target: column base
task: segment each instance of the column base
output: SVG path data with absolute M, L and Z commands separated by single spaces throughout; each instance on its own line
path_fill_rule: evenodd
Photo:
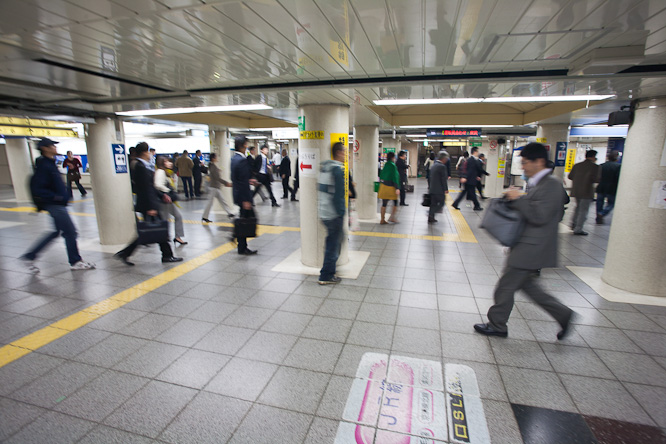
M 646 295 L 627 291 L 613 286 L 603 281 L 602 278 L 603 268 L 568 266 L 566 268 L 572 272 L 603 298 L 611 302 L 627 303 L 649 305 L 662 306 L 666 307 L 666 293 L 664 296 Z
M 301 251 L 299 248 L 281 262 L 272 268 L 271 271 L 286 273 L 302 274 L 318 276 L 320 272 L 320 268 L 312 267 L 305 265 L 301 262 Z M 337 266 L 336 274 L 343 279 L 357 279 L 362 269 L 370 256 L 370 252 L 356 251 L 349 251 L 348 256 L 349 260 L 346 264 Z

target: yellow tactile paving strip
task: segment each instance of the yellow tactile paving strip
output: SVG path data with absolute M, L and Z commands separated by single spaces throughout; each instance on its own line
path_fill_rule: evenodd
M 226 243 L 189 261 L 185 262 L 158 275 L 131 287 L 93 305 L 10 343 L 0 348 L 0 368 L 79 328 L 166 284 L 236 248 L 234 243 Z
M 478 242 L 469 226 L 460 211 L 456 210 L 451 207 L 451 201 L 447 200 L 447 204 L 457 233 L 444 233 L 440 236 L 403 234 L 399 233 L 374 232 L 362 231 L 349 232 L 350 235 L 371 237 L 394 238 L 437 241 L 474 243 Z M 300 227 L 291 227 L 264 225 L 258 225 L 257 235 L 266 234 L 280 234 L 286 231 L 300 231 Z M 0 211 L 25 212 L 34 212 L 34 207 L 18 207 L 14 208 L 0 208 Z M 213 222 L 205 225 L 224 227 L 233 227 L 233 223 L 217 222 Z M 86 213 L 70 212 L 71 215 L 87 217 L 96 217 L 96 215 L 91 213 Z M 197 225 L 201 225 L 203 222 L 196 220 L 183 220 L 183 223 Z

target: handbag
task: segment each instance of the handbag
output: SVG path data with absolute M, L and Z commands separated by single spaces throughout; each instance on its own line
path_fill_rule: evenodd
M 431 195 L 428 193 L 427 193 L 423 195 L 423 200 L 421 204 L 422 206 L 426 207 L 430 207 L 431 205 Z
M 168 222 L 167 220 L 163 220 L 155 216 L 146 216 L 145 220 L 137 220 L 138 243 L 144 245 L 158 243 L 168 242 L 169 237 Z
M 513 247 L 519 240 L 525 228 L 526 223 L 519 211 L 512 209 L 509 205 L 509 201 L 505 199 L 492 199 L 484 214 L 480 227 L 486 229 L 488 233 L 503 245 L 509 247 Z
M 243 218 L 238 217 L 234 221 L 234 238 L 241 238 L 256 237 L 257 221 L 257 217 Z

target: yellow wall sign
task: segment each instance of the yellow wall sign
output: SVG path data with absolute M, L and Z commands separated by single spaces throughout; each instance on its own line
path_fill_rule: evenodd
M 537 143 L 539 143 L 543 144 L 547 143 L 547 138 L 543 137 L 545 138 L 538 138 L 536 139 Z
M 565 172 L 568 173 L 572 170 L 574 164 L 575 164 L 577 149 L 575 148 L 568 148 L 567 153 L 565 165 Z
M 0 126 L 0 134 L 7 136 L 21 136 L 44 137 L 78 137 L 78 135 L 75 131 L 66 129 L 33 128 L 13 126 Z
M 345 203 L 346 207 L 348 206 L 349 186 L 349 150 L 348 137 L 349 137 L 347 133 L 331 133 L 331 149 L 334 144 L 338 142 L 342 143 L 345 150 L 344 168 L 345 178 Z
M 498 167 L 497 176 L 495 177 L 501 178 L 505 177 L 506 161 L 505 159 L 501 158 L 498 161 Z
M 300 134 L 300 139 L 324 139 L 324 131 L 301 131 Z

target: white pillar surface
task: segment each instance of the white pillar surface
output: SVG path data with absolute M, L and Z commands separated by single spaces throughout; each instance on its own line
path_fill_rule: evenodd
M 221 177 L 225 180 L 231 182 L 230 168 L 231 152 L 228 144 L 227 129 L 217 129 L 209 128 L 209 137 L 211 144 L 211 153 L 216 153 L 218 157 L 218 162 L 217 164 L 221 170 Z M 232 188 L 228 187 L 222 187 L 221 189 L 224 200 L 233 207 L 233 199 Z M 220 204 L 215 199 L 213 206 L 213 211 L 221 211 L 223 210 Z
M 106 118 L 97 118 L 95 124 L 87 125 L 86 138 L 88 156 L 90 167 L 91 183 L 94 195 L 94 202 L 100 241 L 101 245 L 115 245 L 126 244 L 136 237 L 135 220 L 130 175 L 129 173 L 116 173 L 112 143 L 124 144 L 124 136 L 122 122 L 117 121 Z
M 305 118 L 305 131 L 310 132 L 323 131 L 323 139 L 309 138 L 299 138 L 299 154 L 302 159 L 304 155 L 312 154 L 316 156 L 316 169 L 309 171 L 305 168 L 299 173 L 300 189 L 301 260 L 304 265 L 312 267 L 321 267 L 323 263 L 326 232 L 326 228 L 318 217 L 318 164 L 324 160 L 331 159 L 332 140 L 330 135 L 340 133 L 349 134 L 349 108 L 345 105 L 305 105 L 299 108 L 299 115 Z M 342 245 L 338 265 L 346 264 L 349 260 L 348 255 L 348 224 L 344 222 Z M 305 163 L 301 160 L 301 164 Z
M 290 158 L 291 168 L 292 174 L 290 178 L 289 183 L 292 188 L 294 187 L 295 178 L 298 165 L 298 149 L 299 143 L 298 139 L 294 140 L 290 140 L 288 147 L 288 154 Z M 299 199 L 298 196 L 297 194 L 297 199 Z
M 12 183 L 14 189 L 15 197 L 18 202 L 30 202 L 32 199 L 29 184 L 29 179 L 33 172 L 29 146 L 26 138 L 6 138 L 6 152 Z
M 359 152 L 355 157 L 354 180 L 356 183 L 356 191 L 357 195 L 356 204 L 356 209 L 358 213 L 359 219 L 375 219 L 377 215 L 377 194 L 374 190 L 374 183 L 377 179 L 379 143 L 379 127 L 376 125 L 358 126 L 355 128 L 356 140 L 359 144 Z
M 550 145 L 549 159 L 555 163 L 555 155 L 557 142 L 569 142 L 569 124 L 540 124 L 537 128 L 537 132 L 536 139 L 546 139 L 545 145 Z M 564 167 L 556 167 L 553 175 L 562 179 L 564 175 Z
M 666 297 L 666 275 L 665 271 L 666 255 L 666 210 L 663 206 L 665 202 L 652 202 L 651 196 L 658 195 L 658 187 L 666 186 L 666 156 L 665 152 L 666 138 L 666 98 L 642 100 L 636 110 L 633 124 L 630 126 L 626 140 L 619 182 L 602 279 L 606 283 L 618 288 L 635 293 Z M 661 208 L 650 207 L 661 204 Z

